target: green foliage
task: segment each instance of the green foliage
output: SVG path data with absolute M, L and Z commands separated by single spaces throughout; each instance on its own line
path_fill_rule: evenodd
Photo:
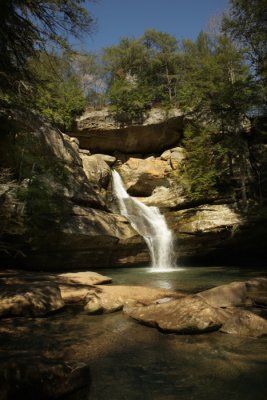
M 141 87 L 133 81 L 125 79 L 115 80 L 111 86 L 109 91 L 110 103 L 111 104 L 110 108 L 115 114 L 116 120 L 122 124 L 137 123 L 142 123 L 144 116 L 148 106 L 151 100 L 150 94 L 146 87 L 142 86 Z
M 177 72 L 179 55 L 176 53 L 177 47 L 177 43 L 176 38 L 168 34 L 154 30 L 147 30 L 141 38 L 137 39 L 130 39 L 126 38 L 122 39 L 118 45 L 105 49 L 104 56 L 104 61 L 109 77 L 107 96 L 110 100 L 112 105 L 119 103 L 118 116 L 123 107 L 122 116 L 128 109 L 128 114 L 139 119 L 140 111 L 145 110 L 148 105 L 159 104 L 166 107 L 175 105 L 177 97 L 177 89 L 179 76 Z M 116 94 L 120 97 L 122 93 L 126 94 L 126 104 L 123 106 L 120 100 L 116 101 Z M 138 97 L 137 90 L 141 93 Z M 134 86 L 130 86 L 134 81 Z
M 218 182 L 219 176 L 223 171 L 218 170 L 216 162 L 216 153 L 218 153 L 218 148 L 213 137 L 214 131 L 210 128 L 204 128 L 198 125 L 189 124 L 185 131 L 183 143 L 187 152 L 187 157 L 182 175 L 182 182 L 186 190 L 188 196 L 193 199 L 196 200 L 203 198 L 209 198 L 218 195 Z
M 39 137 L 26 133 L 17 134 L 15 139 L 8 150 L 12 154 L 13 160 L 13 171 L 17 173 L 20 182 L 22 182 L 18 189 L 17 198 L 24 203 L 24 212 L 29 223 L 32 229 L 43 229 L 55 227 L 65 218 L 69 206 L 64 196 L 64 187 L 69 187 L 69 173 L 64 163 L 51 154 L 44 152 L 44 143 L 41 142 Z M 10 156 L 10 163 L 12 158 Z
M 92 25 L 92 19 L 86 9 L 81 6 L 84 0 L 47 0 L 43 1 L 31 0 L 32 1 L 24 0 L 19 1 L 13 0 L 1 1 L 0 28 L 0 114 L 5 115 L 7 108 L 14 107 L 24 109 L 32 106 L 32 101 L 28 99 L 35 93 L 36 78 L 29 67 L 28 60 L 38 55 L 40 51 L 46 51 L 53 45 L 63 48 L 67 48 L 68 44 L 64 37 L 78 36 L 83 32 L 89 32 Z
M 265 94 L 264 92 L 263 100 L 266 105 L 267 99 L 267 93 L 266 89 L 267 77 L 267 27 L 266 23 L 267 19 L 267 0 L 230 0 L 230 11 L 229 15 L 225 15 L 223 22 L 223 29 L 237 42 L 242 45 L 247 55 L 255 70 L 256 77 L 260 78 Z
M 78 76 L 83 93 L 86 99 L 86 104 L 91 107 L 100 108 L 106 105 L 106 92 L 105 94 L 107 76 L 106 78 L 106 70 L 102 58 L 98 54 L 90 53 L 82 52 L 84 53 L 75 53 L 72 57 L 72 66 L 75 73 Z
M 31 69 L 36 77 L 38 78 L 38 82 L 34 98 L 34 102 L 35 108 L 41 112 L 41 114 L 64 130 L 69 129 L 77 116 L 81 114 L 84 109 L 86 102 L 85 97 L 82 91 L 78 75 L 74 71 L 71 61 L 71 55 L 67 53 L 63 56 L 59 56 L 54 54 L 40 53 L 38 58 L 31 60 Z

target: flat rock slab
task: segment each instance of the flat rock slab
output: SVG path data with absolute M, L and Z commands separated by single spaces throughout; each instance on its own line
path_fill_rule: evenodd
M 221 285 L 199 293 L 198 296 L 211 306 L 216 307 L 233 307 L 247 305 L 251 303 L 248 298 L 247 288 L 245 282 L 235 282 L 225 285 Z
M 220 330 L 225 333 L 238 335 L 239 336 L 245 336 L 258 337 L 262 336 L 267 335 L 267 321 L 263 318 L 247 310 L 238 310 L 233 316 L 224 323 Z
M 97 285 L 101 284 L 110 283 L 112 280 L 112 278 L 105 276 L 95 272 L 85 271 L 81 272 L 73 273 L 66 273 L 57 275 L 58 281 L 61 283 L 65 283 L 85 285 Z
M 84 309 L 89 313 L 107 313 L 116 311 L 121 309 L 125 306 L 134 305 L 146 305 L 154 302 L 161 301 L 166 298 L 175 298 L 183 296 L 176 292 L 165 289 L 134 286 L 112 286 L 98 286 L 89 290 L 85 299 L 85 303 Z
M 42 316 L 54 311 L 58 310 L 65 305 L 58 287 L 54 286 L 39 286 L 35 284 L 31 286 L 22 285 L 5 287 L 1 290 L 0 297 L 0 317 L 11 316 Z
M 188 296 L 183 298 L 171 301 L 166 303 L 150 305 L 146 307 L 125 307 L 124 312 L 129 316 L 147 325 L 158 328 L 164 331 L 185 334 L 193 334 L 207 332 L 219 329 L 225 321 L 229 318 L 233 311 L 213 307 L 208 304 L 198 296 Z

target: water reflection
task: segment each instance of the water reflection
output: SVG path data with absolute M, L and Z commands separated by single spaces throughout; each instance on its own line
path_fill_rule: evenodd
M 99 272 L 109 276 L 113 278 L 113 284 L 136 285 L 141 285 L 155 287 L 166 288 L 174 290 L 189 292 L 193 293 L 223 284 L 235 281 L 241 281 L 248 280 L 254 277 L 266 276 L 266 269 L 262 268 L 247 268 L 243 269 L 239 267 L 190 267 L 182 266 L 175 269 L 171 269 L 167 271 L 155 271 L 151 268 L 147 267 L 139 268 L 120 268 L 97 270 Z

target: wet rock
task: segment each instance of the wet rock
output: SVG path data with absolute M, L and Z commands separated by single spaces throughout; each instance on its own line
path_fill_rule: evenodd
M 38 399 L 43 400 L 57 399 L 62 397 L 70 399 L 76 398 L 74 393 L 84 387 L 88 395 L 90 380 L 90 371 L 89 367 L 86 363 L 73 361 L 52 360 L 44 357 L 35 357 L 32 354 L 28 357 L 22 357 L 0 363 L 1 368 L 0 377 L 1 394 L 0 396 L 1 400 L 19 400 L 23 399 L 34 400 Z M 70 395 L 74 397 L 64 397 Z
M 98 273 L 86 271 L 87 272 L 69 273 L 61 274 L 57 276 L 57 280 L 60 284 L 61 295 L 63 299 L 66 304 L 75 303 L 84 303 L 89 290 L 93 285 L 97 285 L 102 284 L 109 283 L 113 280 L 111 278 L 98 274 Z
M 247 281 L 246 283 L 247 293 L 253 304 L 257 305 L 255 306 L 267 307 L 267 278 L 255 278 L 255 279 Z
M 245 282 L 234 282 L 229 284 L 223 285 L 198 293 L 198 296 L 208 304 L 214 307 L 235 307 L 247 305 L 251 305 L 251 302 L 248 296 L 246 284 Z
M 89 313 L 110 313 L 121 309 L 125 306 L 136 304 L 142 305 L 146 304 L 150 304 L 163 298 L 176 298 L 182 296 L 179 293 L 164 289 L 153 288 L 134 286 L 117 286 L 100 286 L 90 289 L 85 300 L 86 303 L 84 309 Z
M 234 313 L 234 315 L 225 322 L 221 328 L 221 332 L 242 336 L 261 337 L 259 336 L 267 335 L 267 321 L 263 318 L 247 310 L 239 310 Z
M 219 309 L 210 306 L 204 301 L 197 296 L 187 296 L 187 297 L 171 301 L 166 303 L 154 305 L 150 305 L 146 307 L 131 307 L 131 306 L 124 308 L 124 312 L 131 317 L 147 325 L 158 328 L 164 331 L 182 334 L 193 334 L 207 332 L 217 330 L 221 327 L 224 321 L 228 319 L 232 312 L 227 310 Z
M 84 310 L 90 314 L 106 313 L 110 313 L 122 309 L 123 305 L 123 301 L 121 297 L 119 296 L 113 296 L 112 294 L 106 293 L 99 293 L 98 290 L 91 290 L 87 295 L 85 299 L 85 303 Z
M 55 286 L 44 287 L 40 284 L 32 284 L 31 286 L 27 285 L 12 285 L 2 288 L 0 295 L 0 317 L 11 316 L 42 316 L 54 311 L 61 309 L 65 305 L 61 296 L 59 288 Z
M 57 275 L 57 280 L 62 283 L 77 284 L 77 283 L 83 285 L 98 285 L 112 282 L 112 278 L 105 276 L 102 275 L 98 273 L 89 271 L 81 271 L 83 272 L 66 273 Z

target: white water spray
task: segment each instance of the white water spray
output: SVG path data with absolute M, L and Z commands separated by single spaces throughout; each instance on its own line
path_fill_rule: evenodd
M 137 200 L 131 197 L 127 192 L 124 187 L 121 177 L 116 171 L 112 171 L 113 181 L 113 192 L 118 201 L 121 214 L 126 217 L 132 226 L 140 235 L 144 237 L 150 251 L 153 270 L 161 271 L 165 271 L 175 267 L 174 257 L 173 240 L 172 233 L 168 228 L 164 216 L 162 215 L 157 207 L 149 207 Z

